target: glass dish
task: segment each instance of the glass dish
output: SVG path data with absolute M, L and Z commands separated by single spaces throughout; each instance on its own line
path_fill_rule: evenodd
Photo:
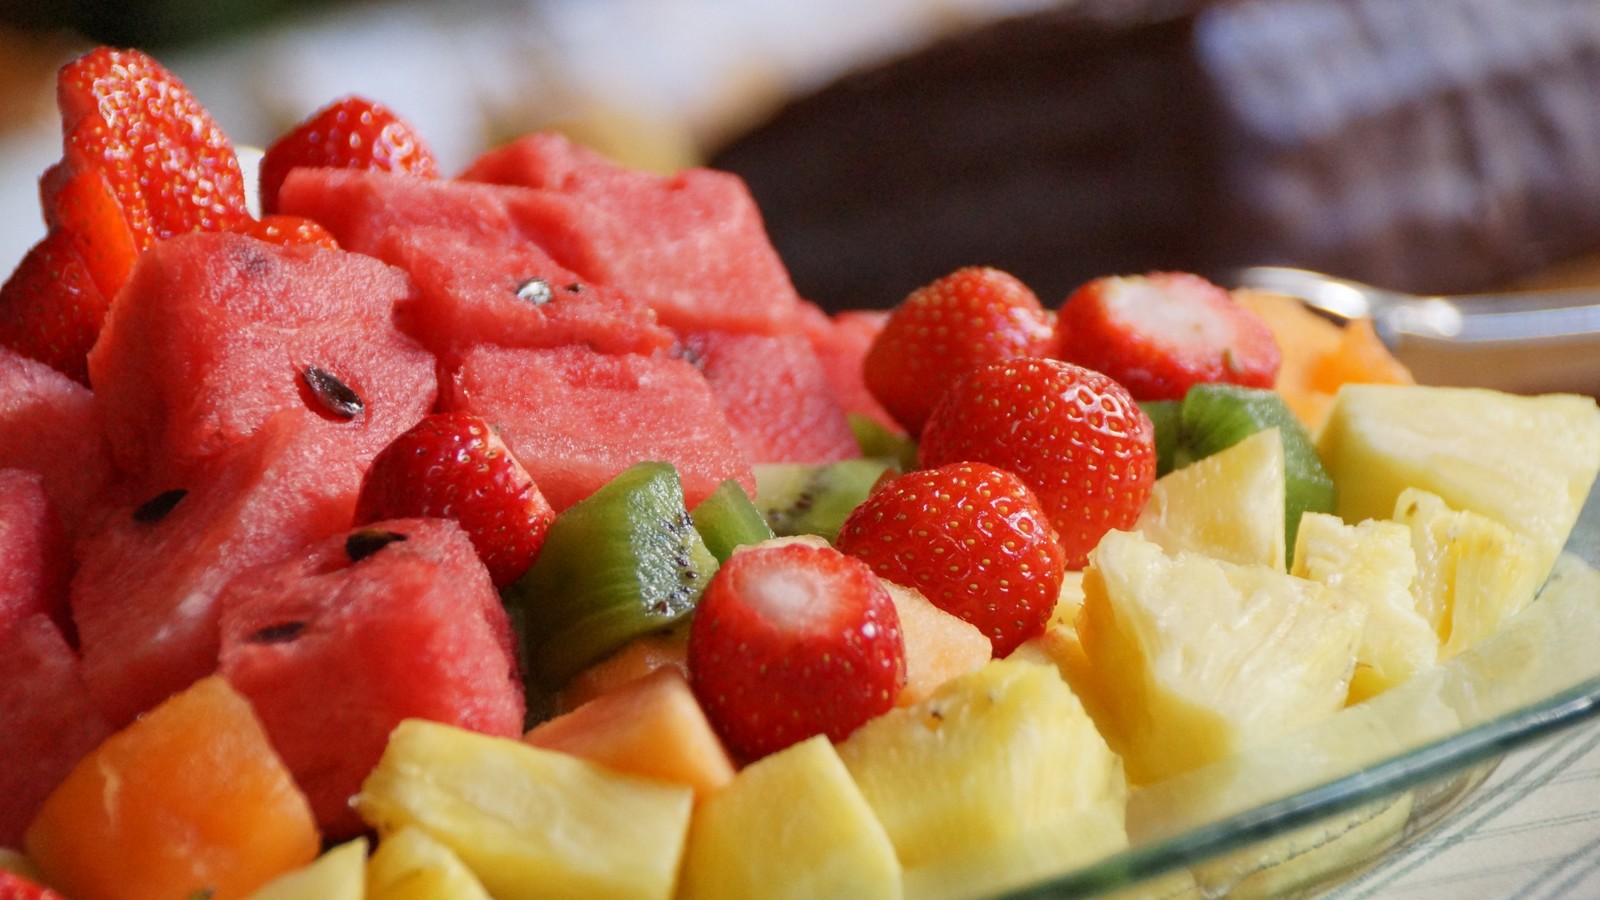
M 1592 491 L 1562 558 L 1539 597 L 1496 634 L 1423 676 L 1314 726 L 1204 768 L 1133 792 L 1129 804 L 1130 849 L 1099 861 L 1028 885 L 999 886 L 999 896 L 1026 898 L 1098 897 L 1149 898 L 1304 896 L 1346 880 L 1436 825 L 1488 777 L 1504 753 L 1600 715 L 1600 542 L 1600 491 Z

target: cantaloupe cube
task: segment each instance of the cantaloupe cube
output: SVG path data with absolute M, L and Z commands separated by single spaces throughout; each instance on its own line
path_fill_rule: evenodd
M 363 900 L 366 896 L 366 869 L 368 842 L 363 836 L 335 846 L 306 866 L 279 876 L 251 895 L 249 900 Z
M 556 713 L 570 712 L 597 697 L 662 668 L 672 668 L 687 676 L 687 628 L 676 628 L 666 632 L 646 635 L 633 639 L 616 652 L 578 673 L 557 693 L 554 704 Z
M 573 711 L 536 725 L 523 738 L 528 744 L 581 757 L 622 772 L 688 785 L 700 796 L 725 786 L 734 776 L 734 765 L 681 672 L 668 666 L 599 696 Z
M 367 865 L 367 900 L 491 900 L 481 883 L 454 852 L 419 828 L 405 827 L 384 837 Z
M 917 590 L 885 582 L 898 616 L 905 649 L 907 681 L 896 701 L 897 706 L 908 706 L 922 701 L 941 685 L 953 678 L 982 667 L 992 656 L 992 643 L 976 626 L 937 607 Z
M 901 868 L 887 835 L 826 737 L 818 735 L 760 759 L 742 770 L 729 787 L 708 798 L 695 811 L 685 855 L 678 897 L 682 900 L 737 900 L 741 898 L 813 898 L 830 897 L 895 900 L 901 896 Z

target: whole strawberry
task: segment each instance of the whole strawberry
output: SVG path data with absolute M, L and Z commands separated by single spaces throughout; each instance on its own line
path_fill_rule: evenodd
M 1102 373 L 1059 360 L 1030 358 L 992 363 L 967 375 L 944 394 L 924 430 L 919 449 L 919 464 L 927 469 L 963 461 L 981 461 L 1014 473 L 1029 486 L 1048 515 L 1063 548 L 1067 569 L 1082 569 L 1090 551 L 1108 530 L 1131 528 L 1148 499 L 1155 477 L 1156 463 L 1153 424 L 1123 386 Z
M 30 250 L 0 289 L 0 346 L 42 362 L 88 386 L 87 354 L 96 341 L 110 303 L 100 292 L 67 232 L 53 230 Z
M 1282 358 L 1269 327 L 1254 313 L 1234 301 L 1229 291 L 1194 274 L 1169 272 L 1127 277 L 1105 277 L 1086 283 L 1071 294 L 1058 312 L 1059 357 L 1102 372 L 1121 382 L 1136 400 L 1181 399 L 1192 385 L 1222 381 L 1252 387 L 1271 387 Z
M 1022 642 L 1042 632 L 1055 608 L 1064 575 L 1064 553 L 1055 532 L 1034 494 L 1016 475 L 982 462 L 964 462 L 906 473 L 881 486 L 848 516 L 835 542 L 840 551 L 866 561 L 882 579 L 919 590 L 932 604 L 976 626 L 990 639 L 995 657 L 1007 656 Z
M 264 153 L 259 169 L 260 196 L 263 213 L 277 213 L 279 191 L 290 170 L 297 167 L 355 168 L 408 173 L 425 177 L 437 177 L 438 167 L 434 154 L 413 127 L 385 106 L 359 96 L 349 96 L 321 109 L 273 143 Z
M 1049 355 L 1055 340 L 1051 314 L 1043 309 L 1033 292 L 1013 276 L 994 268 L 970 267 L 958 270 L 912 292 L 893 311 L 869 349 L 862 365 L 865 384 L 881 405 L 913 436 L 919 434 L 940 394 L 961 375 L 988 362 L 1015 357 Z
M 757 546 L 736 552 L 713 576 L 699 602 L 690 626 L 687 663 L 692 686 L 711 723 L 733 754 L 748 762 L 820 733 L 839 741 L 869 719 L 890 709 L 906 681 L 904 644 L 895 607 L 884 585 L 866 564 L 825 545 L 792 542 Z
M 354 524 L 358 526 L 388 519 L 430 517 L 455 519 L 468 534 L 497 587 L 507 586 L 527 571 L 537 557 L 555 514 L 523 466 L 516 460 L 488 422 L 475 415 L 457 412 L 430 415 L 393 441 L 375 457 L 363 481 L 358 498 Z

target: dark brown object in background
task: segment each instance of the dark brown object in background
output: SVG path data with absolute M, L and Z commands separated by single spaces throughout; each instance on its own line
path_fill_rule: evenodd
M 746 177 L 802 293 L 832 308 L 892 305 L 912 288 L 965 264 L 990 264 L 1012 271 L 1052 305 L 1079 283 L 1097 275 L 1163 269 L 1211 271 L 1242 263 L 1291 263 L 1421 293 L 1478 290 L 1600 246 L 1600 3 L 1587 0 L 1248 0 L 1244 2 L 1168 3 L 1160 14 L 1139 3 L 1081 3 L 992 25 L 845 78 L 802 99 L 714 154 L 711 163 Z

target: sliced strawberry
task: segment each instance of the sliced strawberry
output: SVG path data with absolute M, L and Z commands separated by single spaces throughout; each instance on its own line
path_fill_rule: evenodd
M 882 485 L 849 515 L 834 542 L 841 552 L 865 560 L 882 579 L 919 590 L 931 603 L 977 627 L 990 639 L 995 657 L 1008 656 L 1020 643 L 1042 633 L 1055 608 L 1064 575 L 1064 552 L 1035 494 L 1016 475 L 985 463 L 965 462 L 907 473 Z
M 0 900 L 68 900 L 65 896 L 15 872 L 0 869 Z
M 336 239 L 323 225 L 305 217 L 279 214 L 275 214 L 256 219 L 252 218 L 233 226 L 232 231 L 284 246 L 317 246 L 329 249 L 340 249 Z
M 74 248 L 74 240 L 66 233 L 55 229 L 30 250 L 0 290 L 0 345 L 42 362 L 88 386 L 87 355 L 95 343 L 109 305 Z
M 713 725 L 733 753 L 749 762 L 820 733 L 839 741 L 869 719 L 890 709 L 906 680 L 904 646 L 896 611 L 886 589 L 866 564 L 825 545 L 790 543 L 754 547 L 734 554 L 711 579 L 691 622 L 687 660 L 692 686 Z
M 455 519 L 468 534 L 497 587 L 508 585 L 526 572 L 538 555 L 555 514 L 523 466 L 513 456 L 494 429 L 483 418 L 465 413 L 432 414 L 389 444 L 373 460 L 359 493 L 355 518 L 356 526 L 389 519 L 431 517 Z
M 113 298 L 127 277 L 140 250 L 139 242 L 109 181 L 99 168 L 75 169 L 64 163 L 57 163 L 49 168 L 41 180 L 41 199 L 46 221 L 51 229 L 66 232 L 102 296 Z
M 1059 357 L 1103 372 L 1122 383 L 1137 400 L 1180 399 L 1194 383 L 1225 382 L 1254 387 L 1271 387 L 1282 358 L 1269 327 L 1256 314 L 1234 301 L 1229 291 L 1199 276 L 1186 273 L 1154 273 L 1142 276 L 1097 278 L 1070 294 L 1058 313 Z
M 988 362 L 1021 356 L 1048 356 L 1055 342 L 1051 313 L 1043 309 L 1033 292 L 1013 276 L 993 268 L 971 267 L 960 269 L 912 292 L 895 308 L 868 351 L 863 364 L 864 382 L 874 397 L 912 436 L 919 433 L 941 392 L 962 375 Z
M 384 105 L 356 96 L 350 96 L 323 108 L 277 140 L 266 151 L 260 165 L 260 196 L 263 213 L 276 213 L 279 189 L 291 169 L 299 167 L 357 168 L 401 172 L 427 177 L 438 177 L 438 167 L 434 154 L 413 127 Z
M 1123 386 L 1102 373 L 1059 360 L 1032 358 L 993 363 L 970 373 L 945 393 L 926 425 L 919 448 L 919 463 L 926 469 L 968 460 L 985 462 L 1017 474 L 1039 498 L 1064 549 L 1067 569 L 1082 569 L 1090 551 L 1108 530 L 1131 528 L 1148 499 L 1155 477 L 1156 462 L 1153 424 Z
M 242 173 L 232 144 L 204 108 L 176 76 L 141 51 L 99 47 L 63 67 L 58 76 L 57 98 L 63 122 L 65 164 L 73 171 L 96 169 L 105 175 L 142 250 L 153 241 L 196 230 L 221 230 L 248 216 Z

